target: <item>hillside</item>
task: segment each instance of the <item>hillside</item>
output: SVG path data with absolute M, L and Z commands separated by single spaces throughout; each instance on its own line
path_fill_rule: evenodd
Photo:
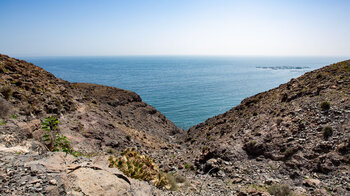
M 0 190 L 0 194 L 11 192 L 16 195 L 29 194 L 29 193 L 44 194 L 48 193 L 45 187 L 33 190 L 24 188 L 19 184 L 10 181 L 18 181 L 16 175 L 11 177 L 5 168 L 26 168 L 23 164 L 29 161 L 46 159 L 45 156 L 53 156 L 55 161 L 63 162 L 59 155 L 50 155 L 43 141 L 44 133 L 41 123 L 49 116 L 56 116 L 59 121 L 59 133 L 67 137 L 71 147 L 88 157 L 103 156 L 122 152 L 129 147 L 135 147 L 139 152 L 151 155 L 158 160 L 164 158 L 156 152 L 164 148 L 171 149 L 177 146 L 170 138 L 184 131 L 178 128 L 162 114 L 153 107 L 143 102 L 138 94 L 133 92 L 116 88 L 94 84 L 72 83 L 57 78 L 50 73 L 28 62 L 11 58 L 5 55 L 0 55 L 0 139 L 0 158 L 2 163 L 0 167 L 6 173 L 0 172 L 0 179 L 3 186 Z M 63 173 L 55 179 L 63 184 L 71 184 L 61 178 L 67 174 Z M 74 160 L 62 160 L 68 164 Z M 17 170 L 18 175 L 26 175 Z M 43 175 L 47 172 L 38 172 Z M 86 163 L 90 164 L 91 160 Z M 16 159 L 24 161 L 16 161 Z
M 250 185 L 265 187 L 272 183 L 289 184 L 304 193 L 315 195 L 325 195 L 329 194 L 342 195 L 350 195 L 350 150 L 350 60 L 334 64 L 308 73 L 276 88 L 245 99 L 238 105 L 225 113 L 209 119 L 204 122 L 189 129 L 188 133 L 183 139 L 190 150 L 188 154 L 197 155 L 190 157 L 191 161 L 200 171 L 205 173 L 209 171 L 214 175 L 219 175 L 221 170 L 232 182 L 234 187 Z
M 30 63 L 1 55 L 0 58 L 0 70 L 1 78 L 0 82 L 3 105 L 7 105 L 11 111 L 7 113 L 2 112 L 2 117 L 15 115 L 19 118 L 10 118 L 10 122 L 6 124 L 1 136 L 12 137 L 12 143 L 20 142 L 24 138 L 33 137 L 37 139 L 40 129 L 40 121 L 38 120 L 51 115 L 56 115 L 60 120 L 62 125 L 61 131 L 69 137 L 74 145 L 78 148 L 86 151 L 93 150 L 101 150 L 110 147 L 123 149 L 129 146 L 138 146 L 152 149 L 161 147 L 163 145 L 168 145 L 169 137 L 170 136 L 183 131 L 178 128 L 163 115 L 151 106 L 143 102 L 137 94 L 133 92 L 111 87 L 93 84 L 72 83 L 56 78 L 50 73 Z M 24 131 L 17 131 L 21 129 Z

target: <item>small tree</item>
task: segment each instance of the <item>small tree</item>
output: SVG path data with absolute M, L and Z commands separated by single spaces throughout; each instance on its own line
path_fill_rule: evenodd
M 57 117 L 50 116 L 46 118 L 42 124 L 42 129 L 47 132 L 42 136 L 47 146 L 50 151 L 59 151 L 55 149 L 56 137 L 55 137 L 58 132 L 58 128 L 57 126 L 60 122 L 55 118 Z
M 67 137 L 63 135 L 58 133 L 58 131 L 59 131 L 57 126 L 60 122 L 55 118 L 57 117 L 49 116 L 50 117 L 46 118 L 42 124 L 42 129 L 47 132 L 42 136 L 47 146 L 50 151 L 62 151 L 66 153 L 66 154 L 70 154 L 74 156 L 78 156 L 82 154 L 81 153 L 76 151 L 70 146 L 70 142 L 68 141 Z

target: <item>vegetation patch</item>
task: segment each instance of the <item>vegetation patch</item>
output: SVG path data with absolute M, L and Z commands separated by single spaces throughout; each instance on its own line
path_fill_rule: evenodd
M 42 128 L 46 133 L 42 136 L 45 143 L 47 147 L 50 151 L 58 152 L 59 151 L 65 152 L 66 154 L 70 154 L 76 157 L 81 155 L 81 153 L 77 151 L 76 151 L 70 146 L 70 142 L 68 141 L 67 137 L 59 133 L 58 125 L 60 122 L 55 118 L 57 117 L 50 116 L 46 118 L 42 124 Z
M 0 118 L 6 118 L 10 110 L 9 103 L 8 105 L 7 101 L 0 97 Z
M 277 196 L 291 196 L 292 194 L 292 192 L 289 186 L 290 185 L 282 184 L 274 184 L 272 185 L 268 188 L 268 192 L 272 195 Z
M 266 187 L 264 185 L 250 184 L 248 186 L 248 190 L 249 188 L 255 190 L 262 192 L 266 192 Z
M 189 170 L 191 169 L 191 164 L 189 163 L 185 163 L 184 165 L 184 169 L 185 168 Z
M 1 93 L 2 95 L 3 93 L 4 98 L 7 100 L 12 96 L 13 92 L 14 91 L 10 88 L 12 87 L 6 86 L 4 87 L 2 87 L 0 91 Z
M 244 148 L 242 149 L 246 151 L 248 155 L 254 156 L 258 156 L 264 154 L 265 148 L 265 146 L 263 144 L 259 143 L 258 144 L 255 140 L 251 140 L 251 141 L 245 143 L 243 147 Z
M 330 109 L 330 103 L 328 101 L 324 101 L 320 103 L 320 108 L 324 111 L 326 111 Z
M 185 177 L 175 174 L 172 172 L 168 172 L 170 173 L 166 173 L 165 175 L 168 181 L 169 190 L 173 191 L 177 191 L 180 187 L 180 183 L 181 184 L 185 186 L 188 186 L 188 183 Z
M 290 147 L 292 148 L 287 148 L 284 152 L 284 156 L 285 158 L 289 158 L 295 154 L 298 150 L 299 149 L 294 148 Z
M 330 136 L 331 137 L 333 134 L 333 130 L 331 126 L 328 125 L 322 128 L 323 136 L 325 140 L 328 140 Z
M 344 67 L 347 72 L 350 72 L 350 65 L 345 65 Z
M 164 173 L 160 171 L 159 166 L 155 164 L 153 160 L 147 156 L 141 155 L 133 148 L 129 148 L 120 154 L 122 155 L 118 157 L 109 156 L 109 167 L 115 167 L 122 171 L 126 175 L 133 178 L 140 180 L 148 181 L 152 182 L 155 186 L 160 187 L 164 187 L 170 189 L 172 185 L 169 185 L 169 181 Z

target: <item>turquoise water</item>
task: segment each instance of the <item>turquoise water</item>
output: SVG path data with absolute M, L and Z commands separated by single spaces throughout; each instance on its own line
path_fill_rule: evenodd
M 40 66 L 62 79 L 72 82 L 84 82 L 102 84 L 134 91 L 140 95 L 144 101 L 153 106 L 180 127 L 185 129 L 204 121 L 208 118 L 224 112 L 237 105 L 245 98 L 260 92 L 268 90 L 299 76 L 308 71 L 345 59 L 334 57 L 213 57 L 191 56 L 130 56 L 128 57 L 31 57 L 21 58 Z

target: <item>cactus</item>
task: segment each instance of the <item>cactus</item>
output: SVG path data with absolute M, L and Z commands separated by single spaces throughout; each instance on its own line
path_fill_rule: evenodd
M 109 167 L 115 167 L 122 171 L 126 175 L 132 178 L 152 182 L 155 186 L 168 188 L 168 181 L 166 177 L 160 170 L 157 164 L 155 164 L 153 160 L 147 156 L 141 155 L 133 148 L 129 148 L 122 152 L 120 157 L 114 157 L 110 156 L 108 160 L 109 162 Z

